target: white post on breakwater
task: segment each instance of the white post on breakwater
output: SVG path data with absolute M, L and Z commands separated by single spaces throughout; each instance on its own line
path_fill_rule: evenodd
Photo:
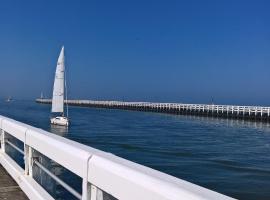
M 131 110 L 144 111 L 166 113 L 178 114 L 191 115 L 197 115 L 218 117 L 237 118 L 243 119 L 262 120 L 266 121 L 270 120 L 270 107 L 254 106 L 247 106 L 225 105 L 192 104 L 172 103 L 164 103 L 142 102 L 134 102 L 112 101 L 105 101 L 83 100 L 67 100 L 68 104 L 73 106 L 94 107 L 103 108 L 120 109 Z M 51 99 L 36 99 L 36 103 L 51 104 Z

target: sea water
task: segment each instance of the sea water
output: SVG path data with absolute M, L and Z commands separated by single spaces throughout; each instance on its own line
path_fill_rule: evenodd
M 72 125 L 67 129 L 50 125 L 49 121 L 50 113 L 50 105 L 37 104 L 33 101 L 15 101 L 9 102 L 0 102 L 0 114 L 51 132 L 70 139 L 113 154 L 202 186 L 215 191 L 240 199 L 270 199 L 270 125 L 266 123 L 227 119 L 175 115 L 132 111 L 74 107 L 70 107 L 69 113 Z M 49 183 L 53 181 L 40 170 L 36 170 L 36 180 L 46 188 L 56 199 L 73 199 L 58 185 Z M 59 175 L 80 192 L 81 188 L 81 179 L 75 176 L 66 176 L 67 172 L 60 166 L 44 158 L 44 162 L 55 174 Z

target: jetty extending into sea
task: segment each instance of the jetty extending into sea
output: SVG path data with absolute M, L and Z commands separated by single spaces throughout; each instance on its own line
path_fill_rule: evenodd
M 135 102 L 113 101 L 105 101 L 83 100 L 68 100 L 64 102 L 73 106 L 92 107 L 113 109 L 117 109 L 132 110 L 150 112 L 169 113 L 173 114 L 186 115 L 195 115 L 217 117 L 229 118 L 244 119 L 264 121 L 270 121 L 270 107 L 254 106 L 225 105 L 205 104 L 194 104 L 172 103 L 164 103 L 142 102 Z M 51 104 L 51 99 L 36 99 L 36 103 Z

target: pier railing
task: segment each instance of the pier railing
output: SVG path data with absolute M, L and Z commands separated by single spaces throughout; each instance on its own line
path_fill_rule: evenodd
M 37 167 L 49 176 L 74 196 L 78 199 L 89 200 L 103 200 L 106 193 L 106 199 L 133 200 L 155 200 L 206 199 L 231 199 L 231 198 L 210 190 L 138 164 L 129 161 L 116 156 L 81 144 L 11 119 L 1 116 L 0 117 L 1 146 L 0 157 L 0 164 L 4 167 L 30 199 L 37 200 L 53 199 L 53 197 L 40 185 L 35 180 L 33 176 L 33 168 Z M 81 193 L 78 192 L 58 177 L 58 176 L 41 164 L 39 157 L 40 153 L 78 176 L 82 178 Z M 22 167 L 10 156 L 6 150 L 8 145 L 24 157 L 24 167 Z M 12 137 L 19 141 L 24 145 L 19 146 L 14 143 Z

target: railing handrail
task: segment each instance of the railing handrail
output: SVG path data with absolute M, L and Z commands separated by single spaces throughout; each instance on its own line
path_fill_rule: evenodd
M 79 176 L 83 179 L 83 190 L 82 199 L 90 199 L 88 195 L 89 183 L 121 200 L 141 200 L 145 199 L 162 200 L 199 199 L 231 199 L 231 198 L 218 193 L 163 173 L 135 163 L 116 156 L 90 147 L 51 133 L 5 117 L 0 116 L 0 127 L 2 134 L 7 133 L 18 139 L 24 143 L 24 145 L 36 150 Z M 25 155 L 27 158 L 27 151 Z

